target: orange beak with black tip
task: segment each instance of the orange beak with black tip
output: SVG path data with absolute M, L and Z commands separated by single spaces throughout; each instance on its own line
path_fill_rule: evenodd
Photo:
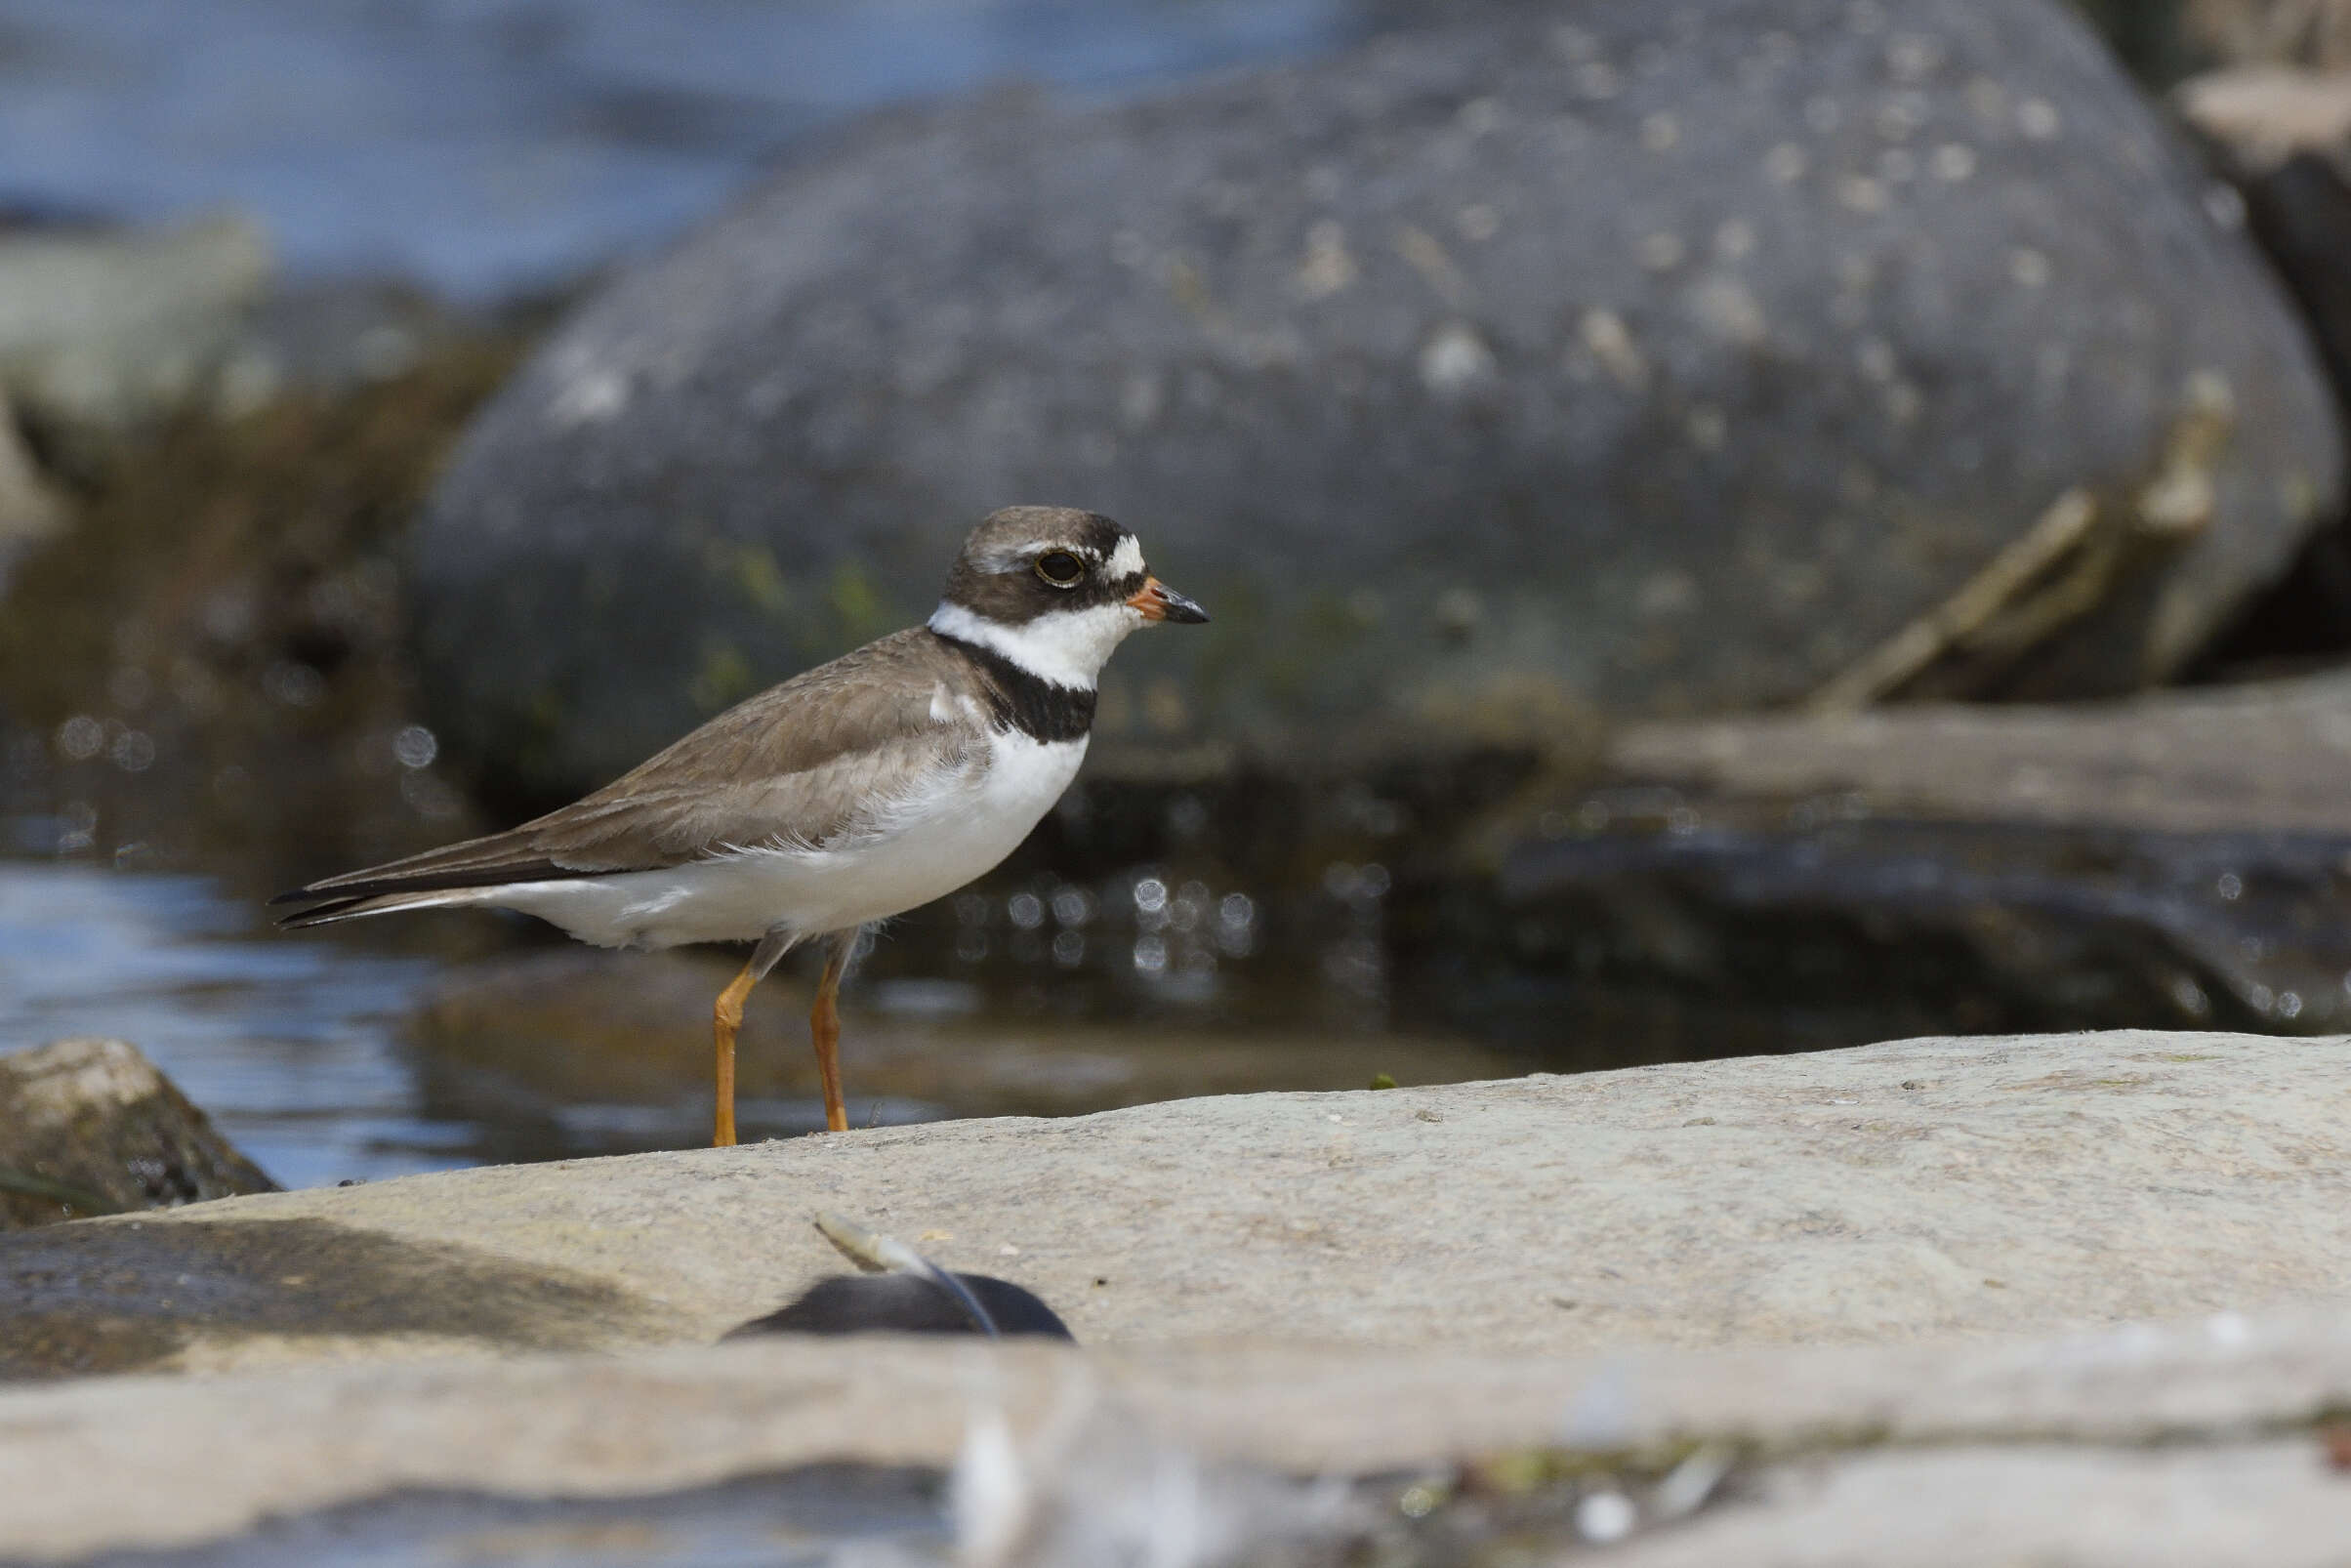
M 1208 613 L 1194 600 L 1168 588 L 1155 577 L 1146 576 L 1143 586 L 1125 601 L 1128 606 L 1136 610 L 1149 622 L 1163 621 L 1180 624 L 1201 624 L 1210 621 Z

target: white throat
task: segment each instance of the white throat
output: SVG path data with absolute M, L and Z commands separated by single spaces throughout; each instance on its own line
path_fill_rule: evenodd
M 1120 602 L 1080 610 L 1044 613 L 1023 625 L 1014 626 L 985 618 L 961 605 L 942 600 L 928 623 L 932 632 L 993 651 L 1045 681 L 1072 689 L 1093 690 L 1100 670 L 1118 644 L 1146 622 L 1141 612 Z

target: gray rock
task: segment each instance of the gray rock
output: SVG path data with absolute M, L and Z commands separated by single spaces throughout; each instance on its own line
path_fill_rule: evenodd
M 2173 669 L 2334 501 L 2341 460 L 2325 391 L 2297 323 L 2243 236 L 2207 210 L 2207 186 L 2090 35 L 2043 0 L 1726 0 L 1675 12 L 1581 0 L 1392 36 L 1315 65 L 1231 76 L 1110 108 L 1003 97 L 878 119 L 804 150 L 741 206 L 593 300 L 476 425 L 418 540 L 419 638 L 429 702 L 455 754 L 522 794 L 557 795 L 615 772 L 721 703 L 928 610 L 957 537 L 988 507 L 1018 499 L 1090 505 L 1135 525 L 1166 574 L 1214 608 L 1206 637 L 1154 639 L 1121 656 L 1104 730 L 1140 748 L 1206 734 L 1280 759 L 1349 742 L 1540 736 L 1568 713 L 1714 710 L 1799 697 L 1949 595 L 2072 486 L 2094 492 L 2117 529 L 2154 517 L 2178 531 L 2102 586 L 2083 624 L 2036 647 L 2026 686 L 2065 695 L 2135 687 Z M 2217 429 L 2183 459 L 2182 423 L 2210 416 Z
M 154 232 L 60 222 L 0 230 L 0 394 L 14 395 L 23 418 L 70 462 L 102 447 L 108 438 L 182 413 L 236 418 L 294 392 L 338 395 L 399 376 L 455 343 L 510 331 L 531 309 L 518 309 L 516 323 L 463 313 L 411 286 L 384 279 L 345 278 L 277 283 L 267 239 L 249 221 L 227 218 Z
M 276 1190 L 274 1183 L 228 1142 L 196 1107 L 131 1044 L 81 1037 L 0 1056 L 0 1232 L 96 1214 L 166 1207 L 221 1197 Z
M 2351 67 L 2325 74 L 2254 65 L 2215 72 L 2181 85 L 2176 98 L 2184 116 L 2211 142 L 2246 199 L 2253 229 L 2306 315 L 2341 394 L 2351 399 Z
M 353 278 L 291 282 L 270 290 L 256 306 L 221 365 L 213 401 L 223 415 L 244 414 L 289 392 L 341 396 L 409 373 L 456 347 L 494 339 L 515 325 L 484 313 L 466 314 L 410 285 L 383 279 Z
M 62 440 L 89 431 L 111 432 L 178 409 L 208 394 L 246 314 L 261 297 L 271 268 L 266 241 L 249 223 L 230 218 L 153 234 L 39 229 L 0 237 L 0 385 L 26 417 Z
M 2338 1042 L 2121 1032 L 2089 1036 L 1918 1040 L 1837 1052 L 1434 1088 L 1207 1097 L 1061 1120 L 1003 1119 L 875 1130 L 750 1146 L 477 1170 L 252 1198 L 0 1237 L 0 1354 L 18 1377 L 80 1368 L 214 1370 L 343 1357 L 707 1343 L 841 1268 L 809 1218 L 823 1208 L 902 1236 L 945 1268 L 1005 1277 L 1038 1294 L 1089 1347 L 1251 1337 L 1355 1345 L 1451 1345 L 1494 1353 L 1581 1353 L 1630 1346 L 1852 1344 L 2067 1329 L 2351 1296 L 2351 1168 L 2337 1112 L 2351 1070 Z
M 2327 1466 L 2328 1421 L 2351 1399 L 2345 1168 L 2336 1117 L 2351 1071 L 2330 1047 L 2208 1034 L 2058 1039 L 1919 1040 L 1832 1054 L 1381 1093 L 1228 1096 L 1059 1122 L 1003 1121 L 845 1135 L 739 1149 L 463 1172 L 54 1227 L 0 1243 L 0 1353 L 80 1335 L 81 1368 L 205 1370 L 201 1379 L 92 1380 L 0 1393 L 0 1544 L 31 1562 L 161 1549 L 194 1564 L 410 1560 L 481 1549 L 551 1563 L 585 1540 L 625 1542 L 632 1561 L 683 1565 L 787 1526 L 808 1560 L 847 1564 L 1230 1562 L 1280 1542 L 1286 1563 L 1442 1559 L 1445 1542 L 1542 1541 L 1560 1553 L 1623 1525 L 1628 1563 L 1937 1563 L 1958 1539 L 2001 1561 L 2322 1564 L 2339 1555 L 2351 1496 Z M 1019 1277 L 1071 1316 L 1089 1348 L 864 1341 L 703 1342 L 839 1264 L 805 1220 L 820 1206 L 879 1218 L 943 1261 Z
M 1534 1043 L 1630 1038 L 1635 1019 L 1662 1054 L 1831 1046 L 1930 1028 L 2228 1027 L 2325 1036 L 2351 1026 L 2351 805 L 2340 784 L 2351 750 L 2351 679 L 2336 673 L 2289 681 L 2162 692 L 2105 705 L 1901 705 L 1856 715 L 1768 715 L 1629 724 L 1611 740 L 1601 777 L 1530 792 L 1494 815 L 1477 841 L 1485 901 L 1456 900 L 1483 925 L 1448 932 L 1448 946 L 1466 957 L 1444 995 L 1462 1016 Z
M 10 567 L 26 550 L 56 533 L 66 521 L 66 506 L 43 477 L 23 442 L 4 393 L 0 395 L 0 594 L 5 594 Z

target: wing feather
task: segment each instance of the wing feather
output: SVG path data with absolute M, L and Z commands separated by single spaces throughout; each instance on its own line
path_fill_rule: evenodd
M 937 717 L 932 698 L 939 679 L 961 693 L 974 679 L 960 669 L 941 671 L 929 634 L 918 629 L 888 637 L 745 700 L 583 800 L 515 828 L 309 884 L 272 901 L 359 898 L 650 870 L 751 846 L 827 846 L 864 832 L 890 801 L 938 768 L 959 765 L 983 742 L 980 730 L 966 720 Z

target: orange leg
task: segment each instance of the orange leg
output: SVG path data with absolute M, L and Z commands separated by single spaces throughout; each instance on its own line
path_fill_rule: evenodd
M 737 1142 L 735 1120 L 735 1043 L 749 994 L 790 949 L 794 939 L 789 930 L 770 931 L 759 943 L 744 968 L 717 999 L 713 1011 L 716 1053 L 716 1083 L 713 1147 L 732 1146 Z
M 847 1131 L 847 1122 L 839 1067 L 838 1046 L 840 1031 L 837 1001 L 840 984 L 858 933 L 852 930 L 836 937 L 829 948 L 810 1015 L 810 1028 L 823 1092 L 828 1131 Z
M 761 976 L 755 971 L 756 956 L 718 997 L 714 1010 L 716 1055 L 716 1092 L 713 1147 L 732 1146 L 737 1142 L 735 1120 L 735 1043 L 748 996 Z

